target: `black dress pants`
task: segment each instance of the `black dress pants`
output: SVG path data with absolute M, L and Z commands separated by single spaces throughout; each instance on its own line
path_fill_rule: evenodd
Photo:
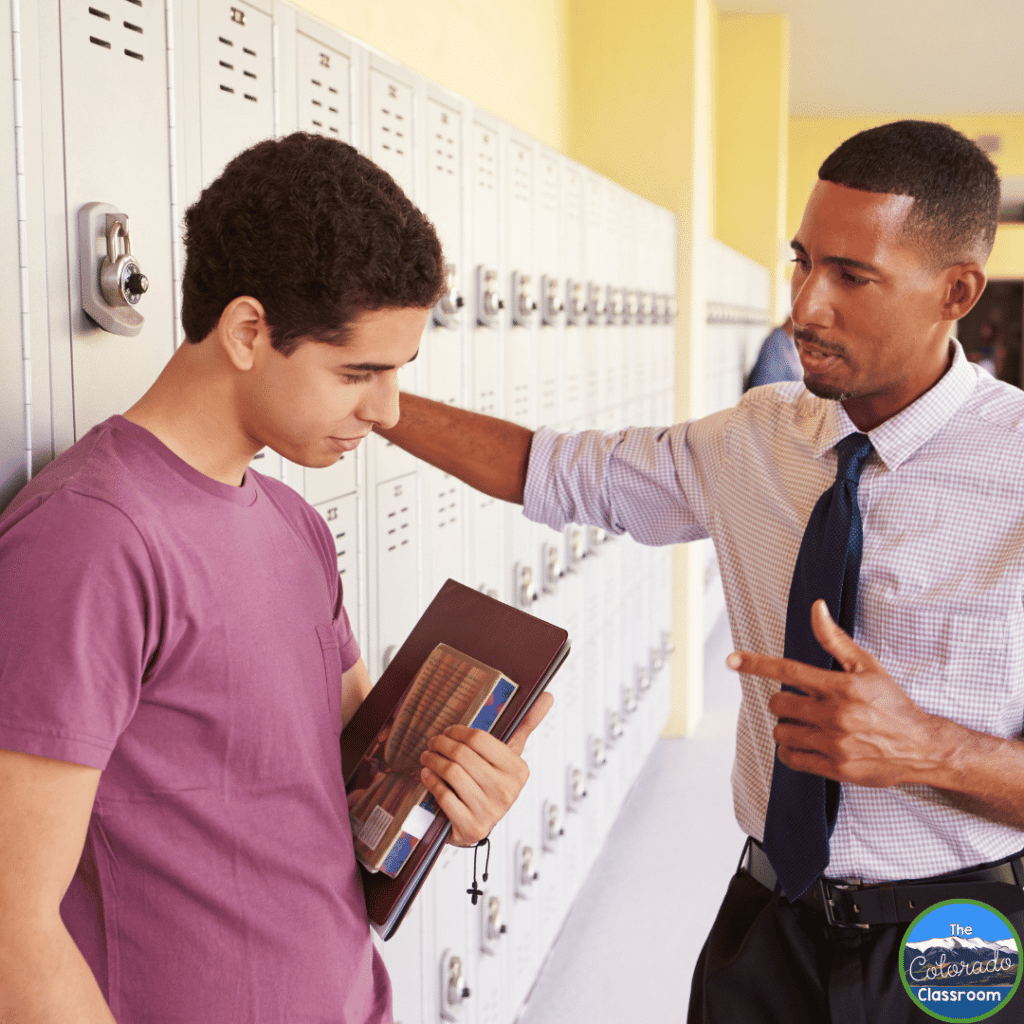
M 742 870 L 734 876 L 695 968 L 687 1024 L 935 1024 L 935 1020 L 914 1004 L 901 981 L 898 964 L 901 943 L 909 925 L 874 926 L 869 929 L 830 927 L 821 913 L 802 904 L 779 899 Z M 993 1024 L 1024 1024 L 1024 984 L 992 1018 Z M 1019 934 L 1024 935 L 1024 913 L 1009 916 Z

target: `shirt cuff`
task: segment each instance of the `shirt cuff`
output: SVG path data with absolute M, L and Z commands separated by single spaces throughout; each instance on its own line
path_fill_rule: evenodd
M 555 484 L 554 457 L 556 443 L 561 439 L 563 445 L 578 443 L 570 436 L 562 435 L 549 427 L 542 427 L 534 433 L 529 457 L 523 507 L 524 515 L 530 520 L 547 525 L 556 530 L 561 530 L 568 522 L 557 502 L 557 488 Z

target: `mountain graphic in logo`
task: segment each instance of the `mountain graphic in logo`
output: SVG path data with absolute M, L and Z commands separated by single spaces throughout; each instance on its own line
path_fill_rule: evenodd
M 924 981 L 953 983 L 959 986 L 1004 986 L 1013 984 L 1017 975 L 1019 956 L 1016 941 L 1011 938 L 992 941 L 977 937 L 946 936 L 905 943 L 904 952 L 904 968 L 909 978 L 915 981 Z

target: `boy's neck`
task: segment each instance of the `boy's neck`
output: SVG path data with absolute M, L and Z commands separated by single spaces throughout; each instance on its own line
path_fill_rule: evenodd
M 124 413 L 125 418 L 149 431 L 186 463 L 210 478 L 232 486 L 241 486 L 247 466 L 261 446 L 245 432 L 238 416 L 233 369 L 208 340 L 204 343 L 194 344 L 186 342 L 175 352 L 155 382 L 140 400 Z

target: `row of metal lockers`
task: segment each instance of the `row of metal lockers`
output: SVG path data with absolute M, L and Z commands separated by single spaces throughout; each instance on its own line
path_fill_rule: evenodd
M 185 208 L 233 155 L 259 139 L 301 129 L 350 141 L 388 170 L 437 225 L 449 266 L 450 290 L 434 311 L 417 361 L 401 372 L 403 388 L 533 426 L 585 427 L 670 422 L 673 414 L 675 226 L 672 216 L 288 5 L 266 0 L 0 0 L 0 17 L 12 26 L 12 45 L 0 51 L 0 129 L 16 144 L 0 151 L 0 231 L 17 242 L 0 255 L 0 506 L 39 467 L 101 420 L 133 404 L 182 340 L 177 313 L 181 265 L 180 226 Z M 397 935 L 383 947 L 394 985 L 396 1022 L 513 1022 L 602 841 L 668 714 L 672 555 L 589 529 L 548 530 L 373 437 L 331 469 L 310 471 L 263 451 L 256 466 L 292 485 L 322 513 L 335 535 L 348 610 L 372 676 L 377 676 L 443 580 L 451 576 L 567 627 L 574 652 L 554 683 L 555 709 L 529 743 L 531 779 L 515 807 L 494 832 L 486 895 L 473 907 L 467 896 L 472 858 L 463 851 L 447 850 Z M 83 207 L 125 215 L 132 254 L 151 284 L 133 310 L 143 322 L 114 322 L 89 284 L 104 248 L 83 237 Z M 114 233 L 115 257 L 127 247 Z

